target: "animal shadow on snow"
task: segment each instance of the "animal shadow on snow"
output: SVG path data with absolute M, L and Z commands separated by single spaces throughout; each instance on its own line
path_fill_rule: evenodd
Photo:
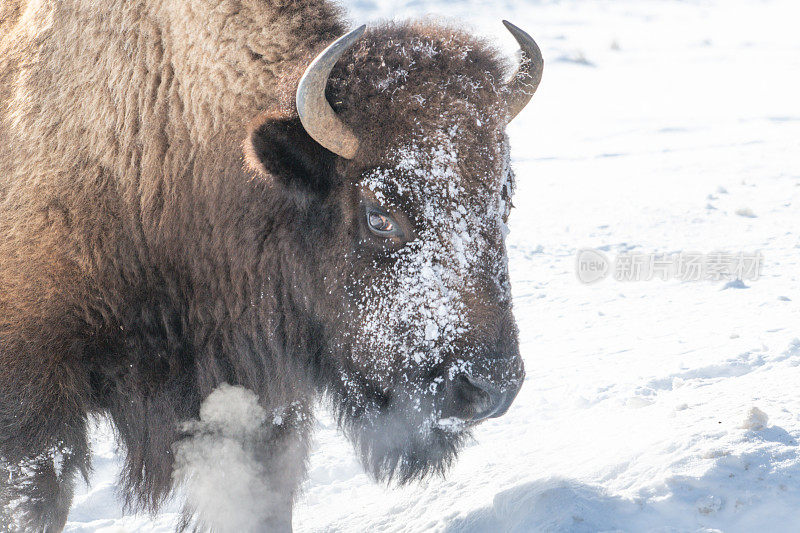
M 627 532 L 650 531 L 667 533 L 693 532 L 707 528 L 733 533 L 756 531 L 767 518 L 772 532 L 797 531 L 794 524 L 774 518 L 794 516 L 800 505 L 800 492 L 791 490 L 800 476 L 800 456 L 795 438 L 783 428 L 772 426 L 742 433 L 742 444 L 746 452 L 724 451 L 712 459 L 699 453 L 685 459 L 692 462 L 708 461 L 708 469 L 700 477 L 673 475 L 633 499 L 610 495 L 603 487 L 590 485 L 574 480 L 556 477 L 524 483 L 496 495 L 491 505 L 455 519 L 445 528 L 446 533 L 530 532 L 585 533 L 602 531 Z
M 491 507 L 477 510 L 450 523 L 445 531 L 449 533 L 521 532 L 547 531 L 584 533 L 606 529 L 609 524 L 609 515 L 628 514 L 636 512 L 640 507 L 634 503 L 605 494 L 602 488 L 562 478 L 552 478 L 526 483 L 497 494 Z

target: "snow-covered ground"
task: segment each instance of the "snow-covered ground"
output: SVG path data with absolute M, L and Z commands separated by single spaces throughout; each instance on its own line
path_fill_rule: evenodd
M 483 424 L 449 476 L 402 488 L 375 485 L 362 471 L 348 445 L 327 416 L 321 416 L 308 480 L 293 519 L 297 531 L 410 531 L 490 532 L 499 531 L 798 531 L 800 521 L 800 201 L 800 5 L 794 0 L 507 1 L 355 1 L 347 4 L 354 22 L 436 13 L 468 23 L 513 54 L 514 42 L 499 22 L 504 17 L 532 33 L 542 47 L 546 62 L 544 81 L 532 103 L 510 127 L 518 184 L 509 245 L 515 305 L 528 378 L 509 414 Z M 576 253 L 583 248 L 601 249 L 611 259 L 621 253 L 762 252 L 762 277 L 731 286 L 721 281 L 616 281 L 612 277 L 591 285 L 579 283 L 575 273 Z M 155 518 L 124 514 L 113 493 L 118 459 L 107 427 L 96 429 L 93 487 L 79 487 L 67 528 L 70 532 L 170 531 L 177 505 Z

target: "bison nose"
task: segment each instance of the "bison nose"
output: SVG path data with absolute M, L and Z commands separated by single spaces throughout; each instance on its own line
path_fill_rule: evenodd
M 475 422 L 502 416 L 508 409 L 516 396 L 520 385 L 514 385 L 506 389 L 502 389 L 483 379 L 475 377 L 469 374 L 460 374 L 453 380 L 453 400 L 455 404 L 455 410 L 460 418 Z

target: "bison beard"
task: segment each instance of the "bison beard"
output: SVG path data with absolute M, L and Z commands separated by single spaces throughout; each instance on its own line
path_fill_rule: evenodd
M 119 0 L 42 3 L 11 0 L 0 5 L 0 249 L 0 531 L 60 531 L 67 519 L 75 478 L 90 471 L 87 419 L 107 415 L 126 454 L 120 490 L 131 508 L 155 512 L 177 485 L 187 497 L 183 529 L 289 530 L 292 505 L 304 475 L 315 404 L 324 396 L 373 477 L 403 483 L 447 470 L 477 422 L 504 414 L 525 379 L 511 306 L 505 247 L 505 224 L 514 184 L 505 127 L 529 100 L 541 77 L 541 55 L 529 36 L 508 24 L 524 52 L 521 65 L 508 83 L 508 66 L 489 45 L 460 31 L 429 24 L 389 24 L 348 34 L 332 56 L 319 53 L 346 30 L 337 9 L 323 0 L 242 2 Z M 371 224 L 375 213 L 389 225 L 382 230 Z
M 421 402 L 424 407 L 415 402 L 388 410 L 377 407 L 364 408 L 345 397 L 334 403 L 340 424 L 346 434 L 357 447 L 363 465 L 376 480 L 407 482 L 425 477 L 430 474 L 443 474 L 455 459 L 464 442 L 470 437 L 470 433 L 457 426 L 450 428 L 433 425 L 431 416 L 438 411 L 431 402 Z

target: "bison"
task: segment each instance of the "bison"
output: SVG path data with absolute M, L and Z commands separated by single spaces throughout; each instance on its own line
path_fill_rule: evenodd
M 76 477 L 90 469 L 87 420 L 108 416 L 126 455 L 119 489 L 131 508 L 153 512 L 180 486 L 187 501 L 182 528 L 225 530 L 227 525 L 196 484 L 227 467 L 222 455 L 233 447 L 247 462 L 245 483 L 261 484 L 257 503 L 238 528 L 254 531 L 291 529 L 292 505 L 303 477 L 315 406 L 326 401 L 372 477 L 404 483 L 447 469 L 475 424 L 506 412 L 525 378 L 513 317 L 504 240 L 514 182 L 505 127 L 528 103 L 541 78 L 542 56 L 532 38 L 506 21 L 523 52 L 515 73 L 492 46 L 459 30 L 430 22 L 385 23 L 348 32 L 338 7 L 324 0 L 6 0 L 0 7 L 0 522 L 6 531 L 61 531 L 66 521 Z

